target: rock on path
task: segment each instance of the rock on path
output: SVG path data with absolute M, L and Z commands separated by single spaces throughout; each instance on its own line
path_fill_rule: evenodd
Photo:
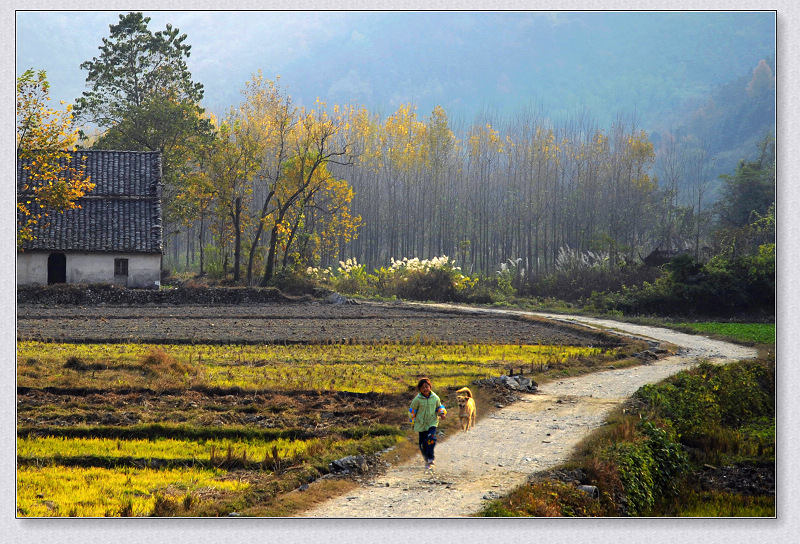
M 464 517 L 478 512 L 487 501 L 496 499 L 526 482 L 531 474 L 552 468 L 567 459 L 576 445 L 594 429 L 602 425 L 610 411 L 646 383 L 654 383 L 693 365 L 701 358 L 723 362 L 756 357 L 754 349 L 664 329 L 623 323 L 610 320 L 505 310 L 479 310 L 463 308 L 467 312 L 492 312 L 535 315 L 557 320 L 613 329 L 618 333 L 674 344 L 681 348 L 679 354 L 646 365 L 602 372 L 540 385 L 538 394 L 524 394 L 521 400 L 480 421 L 471 431 L 458 433 L 436 447 L 436 471 L 432 474 L 425 471 L 421 457 L 389 468 L 386 473 L 366 483 L 348 495 L 331 500 L 301 515 L 305 517 L 372 518 L 406 517 Z

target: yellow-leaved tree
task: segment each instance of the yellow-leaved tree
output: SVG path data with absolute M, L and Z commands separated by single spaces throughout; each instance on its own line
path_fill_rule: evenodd
M 74 129 L 70 104 L 65 106 L 63 110 L 57 110 L 49 107 L 49 86 L 45 71 L 29 69 L 16 79 L 16 139 L 18 164 L 22 167 L 17 169 L 17 247 L 20 251 L 25 243 L 34 240 L 36 225 L 43 225 L 49 215 L 80 207 L 77 200 L 95 187 L 85 172 L 85 157 L 76 157 L 73 152 L 78 136 L 78 131 Z
M 346 180 L 336 179 L 328 170 L 326 163 L 322 163 L 317 168 L 301 195 L 288 210 L 279 226 L 279 249 L 283 254 L 282 266 L 286 268 L 289 264 L 305 264 L 310 261 L 330 261 L 338 259 L 340 249 L 358 236 L 358 230 L 362 222 L 361 215 L 352 215 L 350 207 L 355 193 Z M 298 171 L 302 161 L 296 157 L 286 162 L 287 179 L 303 179 Z M 287 185 L 281 191 L 280 199 L 285 200 L 286 195 L 294 189 Z M 289 262 L 292 257 L 296 258 L 296 262 Z
M 345 128 L 346 120 L 340 113 L 338 108 L 334 108 L 333 116 L 328 114 L 324 103 L 318 101 L 312 109 L 299 108 L 297 122 L 293 125 L 289 136 L 289 160 L 284 163 L 284 175 L 275 194 L 273 211 L 264 219 L 270 224 L 265 269 L 260 285 L 267 286 L 276 272 L 276 261 L 280 247 L 280 241 L 291 224 L 288 220 L 290 211 L 299 203 L 308 202 L 325 186 L 330 177 L 323 168 L 329 163 L 348 165 L 352 162 Z

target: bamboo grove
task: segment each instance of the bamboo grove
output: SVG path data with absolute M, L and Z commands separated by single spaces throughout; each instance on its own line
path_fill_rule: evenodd
M 166 234 L 166 266 L 174 270 L 197 270 L 251 285 L 266 285 L 279 271 L 334 264 L 341 259 L 354 258 L 369 268 L 385 266 L 392 258 L 450 256 L 470 273 L 491 274 L 509 260 L 519 272 L 534 276 L 552 271 L 563 249 L 602 252 L 613 262 L 632 259 L 664 243 L 695 242 L 701 233 L 708 180 L 697 174 L 694 186 L 673 184 L 660 189 L 655 169 L 666 170 L 666 158 L 656 159 L 654 147 L 634 120 L 620 115 L 610 129 L 601 129 L 585 114 L 557 123 L 531 108 L 505 120 L 483 113 L 470 124 L 451 120 L 440 106 L 424 117 L 409 103 L 385 118 L 362 107 L 329 107 L 319 100 L 312 108 L 297 107 L 278 81 L 267 80 L 259 73 L 244 87 L 242 103 L 220 119 L 212 118 L 216 136 L 186 166 L 176 197 L 180 214 Z M 685 169 L 699 163 L 682 142 L 669 159 Z

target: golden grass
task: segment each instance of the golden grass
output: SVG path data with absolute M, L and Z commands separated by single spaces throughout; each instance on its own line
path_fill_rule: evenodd
M 404 345 L 400 344 L 260 346 L 93 344 L 76 345 L 35 342 L 19 342 L 17 347 L 18 369 L 18 385 L 23 387 L 148 388 L 159 390 L 177 388 L 240 388 L 244 390 L 292 391 L 297 390 L 327 390 L 356 392 L 403 393 L 422 375 L 436 376 L 437 388 L 455 387 L 504 373 L 511 369 L 522 369 L 531 374 L 584 357 L 593 357 L 606 353 L 602 349 L 565 346 L 471 344 Z
M 225 471 L 193 468 L 159 470 L 151 469 L 116 469 L 47 466 L 43 467 L 21 467 L 17 469 L 17 515 L 24 517 L 76 517 L 149 516 L 159 495 L 170 494 L 192 495 L 212 489 L 220 491 L 239 492 L 249 485 L 236 480 L 224 480 L 219 478 Z
M 478 380 L 521 369 L 538 381 L 546 381 L 551 372 L 589 371 L 603 364 L 619 364 L 615 350 L 559 346 L 472 344 L 387 343 L 332 345 L 255 346 L 100 344 L 65 344 L 34 342 L 17 342 L 17 386 L 35 388 L 58 387 L 109 392 L 142 387 L 154 390 L 237 389 L 241 392 L 270 391 L 274 400 L 299 390 L 369 392 L 397 395 L 410 394 L 420 375 L 431 376 L 443 401 L 453 390 Z M 415 445 L 399 436 L 374 437 L 367 439 L 260 440 L 237 438 L 211 440 L 164 438 L 148 440 L 36 437 L 19 437 L 16 452 L 26 462 L 17 469 L 19 516 L 68 516 L 219 515 L 234 503 L 243 515 L 269 516 L 294 514 L 349 487 L 353 483 L 321 479 L 304 492 L 287 492 L 307 475 L 319 474 L 314 467 L 335 457 L 359 453 L 370 453 L 394 444 L 393 457 L 404 458 L 418 454 Z M 223 458 L 227 452 L 250 461 L 267 461 L 251 485 L 233 480 L 240 471 L 177 469 L 138 469 L 122 466 L 134 459 L 191 460 L 205 461 Z M 117 469 L 68 467 L 67 459 L 83 465 L 79 458 L 96 458 L 110 464 L 120 460 Z M 45 406 L 39 411 L 71 413 L 77 406 Z M 312 410 L 302 413 L 307 423 L 319 420 L 320 415 Z
M 208 461 L 221 456 L 230 451 L 238 457 L 258 461 L 272 456 L 275 450 L 280 458 L 298 457 L 320 442 L 320 439 L 302 440 L 279 439 L 274 441 L 206 440 L 201 441 L 166 439 L 147 440 L 143 439 L 73 438 L 60 437 L 26 437 L 17 439 L 17 453 L 18 457 L 33 458 L 41 460 L 56 460 L 73 457 L 100 457 L 108 459 L 138 458 L 177 459 Z

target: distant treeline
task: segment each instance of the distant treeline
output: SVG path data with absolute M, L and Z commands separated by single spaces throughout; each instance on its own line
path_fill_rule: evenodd
M 352 257 L 369 269 L 388 266 L 392 258 L 450 256 L 469 274 L 493 275 L 502 266 L 528 278 L 554 273 L 568 259 L 597 259 L 612 265 L 635 262 L 655 249 L 688 251 L 698 258 L 719 253 L 712 235 L 716 228 L 712 187 L 722 182 L 711 178 L 707 144 L 693 136 L 661 135 L 659 152 L 633 119 L 620 116 L 610 129 L 601 129 L 585 114 L 557 124 L 533 109 L 512 119 L 477 118 L 471 125 L 453 126 L 443 108 L 436 108 L 429 116 L 421 117 L 410 104 L 383 120 L 363 108 L 340 111 L 335 134 L 342 153 L 324 164 L 325 175 L 340 181 L 353 192 L 348 207 L 322 209 L 311 199 L 301 199 L 283 223 L 270 221 L 281 226 L 273 260 L 274 273 L 286 268 L 326 267 Z M 235 234 L 223 211 L 233 208 L 216 195 L 204 208 L 213 227 L 204 233 L 206 267 L 221 276 L 232 272 Z M 240 220 L 242 252 L 251 254 L 252 284 L 260 276 L 268 258 L 266 247 L 255 246 L 261 200 L 256 169 L 240 202 Z M 181 232 L 168 241 L 174 252 L 166 261 L 173 268 L 196 268 L 198 218 L 185 217 Z M 774 161 L 774 149 L 768 136 L 759 150 L 768 173 Z M 348 226 L 337 237 L 335 219 L 320 223 L 323 215 L 335 218 L 338 209 L 346 211 Z M 774 187 L 774 173 L 767 175 L 767 193 Z M 765 213 L 770 203 L 744 212 Z

